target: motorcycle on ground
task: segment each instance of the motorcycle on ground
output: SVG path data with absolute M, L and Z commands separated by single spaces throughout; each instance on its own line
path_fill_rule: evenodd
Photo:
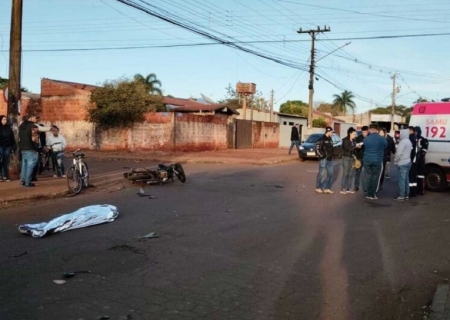
M 135 168 L 130 171 L 123 174 L 124 178 L 133 183 L 157 184 L 163 185 L 162 184 L 168 181 L 174 181 L 176 177 L 180 182 L 184 183 L 186 182 L 186 178 L 184 170 L 181 164 L 178 163 L 167 165 L 161 163 L 155 168 Z

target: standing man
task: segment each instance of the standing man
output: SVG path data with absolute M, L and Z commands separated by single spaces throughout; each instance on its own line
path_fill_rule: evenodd
M 363 126 L 361 129 L 361 135 L 357 137 L 356 138 L 355 140 L 356 144 L 355 155 L 359 161 L 361 161 L 362 166 L 358 169 L 357 168 L 355 172 L 354 189 L 355 191 L 359 191 L 359 186 L 361 182 L 361 173 L 363 169 L 364 146 L 363 143 L 365 138 L 367 137 L 369 128 L 368 126 Z M 363 189 L 365 186 L 365 184 L 363 180 Z
M 415 128 L 411 126 L 407 129 L 409 129 L 409 138 L 411 142 L 412 146 L 412 148 L 410 154 L 411 164 L 409 172 L 409 182 L 410 190 L 409 197 L 416 197 L 417 195 L 417 139 L 415 129 Z
M 388 151 L 387 149 L 388 156 L 388 160 L 386 164 L 385 171 L 385 178 L 388 179 L 390 178 L 390 164 L 392 157 L 392 155 L 394 155 L 396 151 L 396 144 L 393 138 L 390 134 L 387 134 L 388 146 Z
M 55 125 L 53 125 L 51 130 L 52 134 L 47 139 L 47 145 L 51 147 L 57 162 L 57 175 L 54 175 L 54 177 L 65 177 L 64 158 L 64 150 L 67 145 L 65 138 L 59 133 L 59 128 Z
M 332 127 L 326 127 L 325 133 L 316 143 L 315 147 L 316 153 L 319 157 L 319 171 L 317 175 L 315 193 L 322 193 L 331 194 L 335 193 L 331 190 L 331 185 L 333 174 L 333 165 L 332 161 L 333 157 L 333 142 L 331 138 L 333 131 Z M 327 173 L 327 176 L 325 180 L 323 180 L 325 169 Z
M 369 128 L 370 133 L 364 140 L 364 153 L 363 164 L 366 176 L 366 193 L 367 191 L 366 199 L 370 200 L 374 200 L 378 199 L 376 194 L 378 190 L 382 171 L 384 154 L 387 147 L 387 142 L 386 138 L 380 136 L 377 130 L 377 126 L 375 124 L 371 124 Z
M 291 146 L 290 146 L 288 154 L 291 155 L 291 152 L 294 146 L 295 146 L 298 153 L 299 149 L 300 140 L 299 135 L 299 125 L 297 122 L 293 127 L 292 125 L 291 136 Z
M 422 132 L 420 126 L 415 127 L 417 142 L 417 195 L 424 195 L 425 179 L 425 159 L 428 147 L 428 139 L 421 136 Z
M 19 127 L 19 147 L 22 157 L 22 163 L 20 177 L 20 182 L 22 186 L 29 187 L 34 187 L 34 183 L 31 182 L 32 178 L 33 171 L 35 167 L 38 160 L 39 134 L 38 127 L 34 124 L 37 120 L 35 115 L 30 115 Z

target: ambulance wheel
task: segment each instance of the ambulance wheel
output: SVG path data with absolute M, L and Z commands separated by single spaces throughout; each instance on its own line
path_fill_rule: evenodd
M 426 189 L 434 192 L 445 191 L 447 187 L 447 179 L 445 174 L 441 168 L 434 166 L 430 166 L 426 168 L 425 183 L 426 181 Z

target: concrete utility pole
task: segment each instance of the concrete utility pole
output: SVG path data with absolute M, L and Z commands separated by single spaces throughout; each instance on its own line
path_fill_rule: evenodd
M 10 51 L 9 72 L 8 95 L 8 104 L 7 115 L 9 120 L 12 125 L 17 138 L 17 132 L 18 126 L 21 90 L 21 66 L 22 44 L 22 0 L 12 0 L 11 28 L 10 33 Z
M 330 27 L 325 26 L 323 30 L 319 27 L 316 28 L 318 29 L 302 30 L 301 28 L 296 32 L 300 34 L 302 33 L 306 33 L 310 34 L 312 40 L 311 49 L 311 56 L 310 61 L 311 59 L 309 74 L 310 72 L 310 78 L 308 87 L 309 91 L 309 99 L 308 122 L 308 128 L 312 127 L 313 100 L 314 90 L 314 84 L 315 52 L 315 42 L 317 33 L 329 32 L 331 31 Z
M 390 131 L 393 135 L 394 128 L 394 124 L 395 108 L 395 97 L 396 93 L 400 92 L 400 90 L 397 86 L 396 88 L 396 79 L 397 73 L 393 73 L 395 74 L 391 76 L 391 78 L 393 81 L 392 101 L 391 108 L 391 126 Z

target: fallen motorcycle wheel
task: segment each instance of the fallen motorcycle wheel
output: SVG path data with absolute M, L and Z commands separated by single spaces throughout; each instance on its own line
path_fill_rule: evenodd
M 182 166 L 180 163 L 175 163 L 174 168 L 174 173 L 179 180 L 183 183 L 185 183 L 186 182 L 186 178 L 183 167 Z

